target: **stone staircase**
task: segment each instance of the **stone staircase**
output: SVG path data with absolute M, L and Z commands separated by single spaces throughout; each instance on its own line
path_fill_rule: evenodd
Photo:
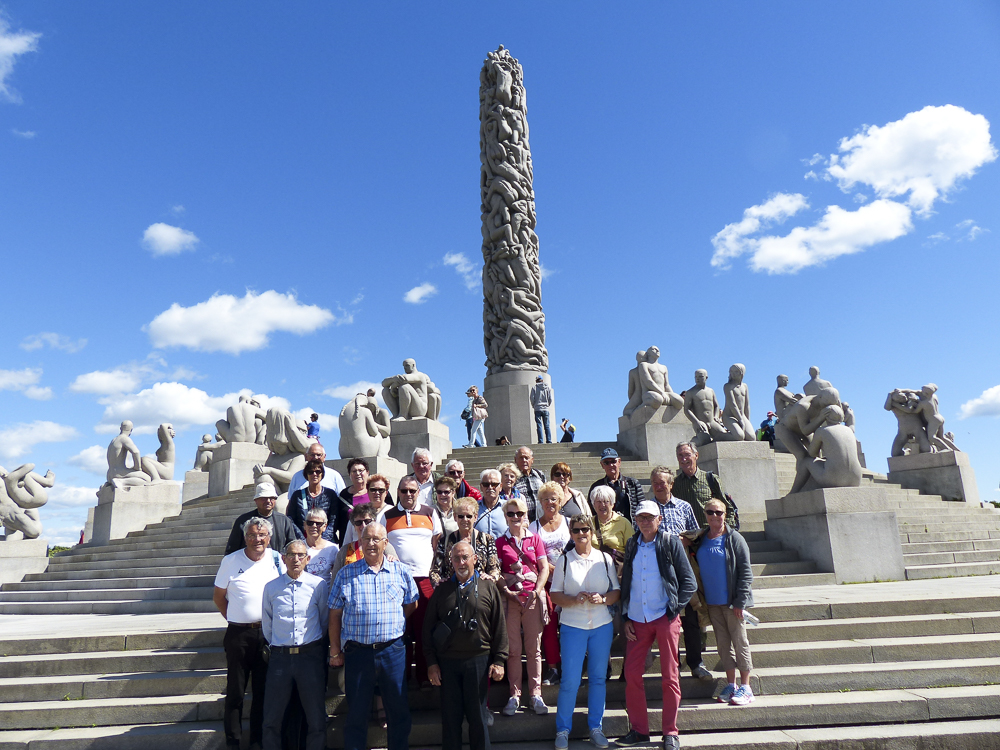
M 969 592 L 950 597 L 926 593 L 909 599 L 896 594 L 859 601 L 801 598 L 795 603 L 766 602 L 753 610 L 763 623 L 749 631 L 755 668 L 752 679 L 757 701 L 748 707 L 734 708 L 711 701 L 714 686 L 683 676 L 679 722 L 684 747 L 713 748 L 917 748 L 994 748 L 1000 712 L 1000 663 L 1000 600 L 995 583 L 989 596 Z M 40 750 L 154 748 L 224 748 L 221 720 L 225 666 L 221 627 L 183 632 L 0 640 L 0 748 Z M 550 748 L 555 732 L 554 711 L 545 717 L 523 712 L 509 718 L 498 714 L 491 733 L 495 744 L 532 743 Z M 432 747 L 440 744 L 439 692 L 410 691 L 414 716 L 411 747 Z M 611 738 L 627 732 L 623 682 L 610 681 L 604 729 Z M 328 694 L 328 747 L 342 747 L 343 695 Z M 572 737 L 585 738 L 586 679 L 578 697 Z M 645 677 L 651 710 L 658 709 L 659 663 L 656 659 Z M 501 683 L 491 687 L 489 704 L 495 712 L 506 701 L 506 685 Z M 385 731 L 370 725 L 369 747 L 385 747 Z M 554 707 L 558 687 L 543 687 L 544 701 Z M 613 675 L 621 673 L 621 656 L 612 659 Z M 659 714 L 653 715 L 652 732 L 659 730 Z

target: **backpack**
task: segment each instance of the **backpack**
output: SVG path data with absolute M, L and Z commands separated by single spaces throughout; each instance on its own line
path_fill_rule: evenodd
M 722 494 L 725 503 L 731 511 L 733 523 L 732 527 L 735 531 L 739 531 L 740 527 L 740 523 L 738 507 L 730 494 L 726 493 L 722 493 L 720 484 L 716 475 L 712 472 L 706 472 L 706 478 L 714 497 Z

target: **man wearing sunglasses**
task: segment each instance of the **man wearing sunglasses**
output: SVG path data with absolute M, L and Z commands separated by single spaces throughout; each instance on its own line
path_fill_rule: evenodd
M 507 524 L 500 496 L 501 476 L 499 471 L 495 469 L 486 469 L 481 473 L 480 486 L 482 497 L 479 503 L 477 520 L 474 527 L 477 531 L 491 535 L 496 539 L 503 535 L 507 529 Z
M 457 499 L 465 497 L 470 497 L 478 501 L 482 500 L 482 495 L 480 491 L 470 485 L 465 478 L 465 468 L 463 462 L 456 459 L 452 459 L 446 465 L 445 474 L 455 480 L 458 484 L 458 489 L 455 496 Z
M 612 448 L 607 448 L 602 451 L 601 460 L 601 466 L 607 476 L 592 483 L 588 492 L 588 497 L 595 488 L 602 485 L 611 487 L 615 491 L 616 497 L 614 510 L 634 524 L 636 507 L 645 500 L 644 491 L 636 479 L 620 474 L 621 460 L 616 450 Z

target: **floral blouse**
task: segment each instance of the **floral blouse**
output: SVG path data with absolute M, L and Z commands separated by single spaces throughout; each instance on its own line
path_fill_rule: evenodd
M 495 581 L 499 580 L 500 574 L 500 565 L 494 538 L 492 535 L 473 529 L 472 536 L 477 558 L 475 569 L 485 578 Z M 452 576 L 454 572 L 450 558 L 451 549 L 459 540 L 459 532 L 455 531 L 442 537 L 439 541 L 429 573 L 431 583 L 435 587 Z

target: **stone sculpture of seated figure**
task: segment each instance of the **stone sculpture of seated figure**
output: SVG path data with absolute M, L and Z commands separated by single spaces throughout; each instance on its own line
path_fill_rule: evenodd
M 842 423 L 844 416 L 842 409 L 834 404 L 824 408 L 823 412 L 824 424 L 814 431 L 808 450 L 809 459 L 799 463 L 795 481 L 790 492 L 798 492 L 806 485 L 810 478 L 821 488 L 844 487 L 855 487 L 861 485 L 862 469 L 858 456 L 856 437 L 853 431 Z
M 756 441 L 756 433 L 750 418 L 750 412 L 748 386 L 743 381 L 746 369 L 744 365 L 738 363 L 731 366 L 729 381 L 724 385 L 725 405 L 722 414 L 722 420 L 727 430 L 731 440 Z
M 121 423 L 120 434 L 111 441 L 107 450 L 108 469 L 107 474 L 107 483 L 120 487 L 146 484 L 150 483 L 150 476 L 142 471 L 139 450 L 130 437 L 133 427 L 132 421 L 126 420 Z M 128 457 L 132 458 L 132 467 L 127 466 Z
M 714 390 L 706 386 L 708 374 L 703 368 L 695 371 L 695 384 L 684 393 L 683 408 L 685 414 L 695 429 L 696 434 L 693 441 L 698 447 L 714 441 L 723 441 L 732 439 L 721 421 L 718 403 Z
M 409 358 L 403 361 L 404 373 L 392 376 L 382 381 L 383 388 L 382 393 L 383 399 L 392 414 L 392 419 L 397 421 L 424 417 L 435 420 L 439 417 L 441 405 L 441 396 L 439 390 L 427 375 L 417 370 L 415 360 Z

